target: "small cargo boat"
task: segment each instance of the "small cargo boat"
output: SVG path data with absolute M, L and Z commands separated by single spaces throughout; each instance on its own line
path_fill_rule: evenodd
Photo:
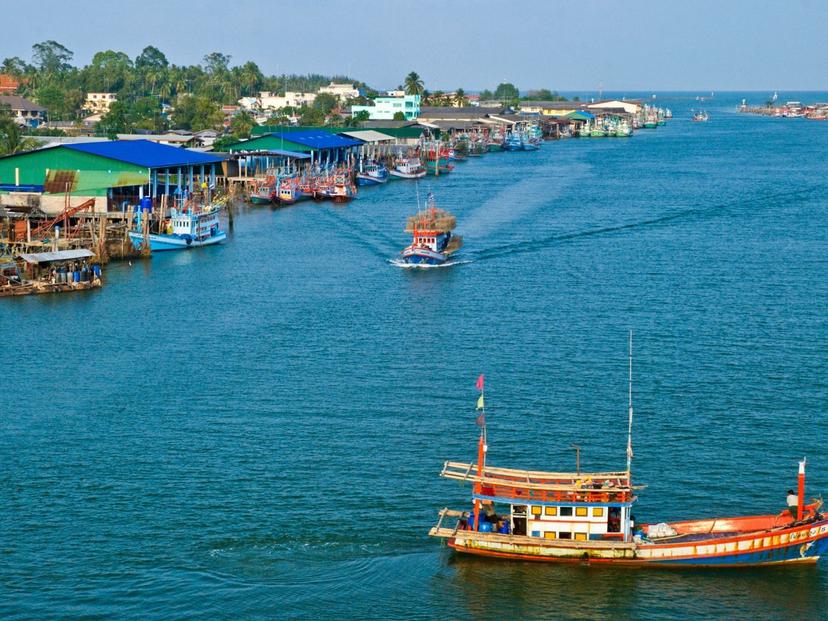
M 451 234 L 456 226 L 456 218 L 447 211 L 436 208 L 433 194 L 429 193 L 426 203 L 426 207 L 415 215 L 408 218 L 405 230 L 413 235 L 412 243 L 401 252 L 401 259 L 406 264 L 426 267 L 441 265 L 447 262 L 452 253 L 456 252 L 462 246 L 462 238 Z
M 736 517 L 720 517 L 636 525 L 632 510 L 642 486 L 633 484 L 631 469 L 632 447 L 632 408 L 630 404 L 626 470 L 610 472 L 553 472 L 494 467 L 487 464 L 488 450 L 484 416 L 479 439 L 476 463 L 445 462 L 440 476 L 473 485 L 471 510 L 440 510 L 438 522 L 428 534 L 446 541 L 448 546 L 460 553 L 523 561 L 580 562 L 621 565 L 660 566 L 732 567 L 814 563 L 828 550 L 828 519 L 820 513 L 822 500 L 805 503 L 805 460 L 799 461 L 798 494 L 789 491 L 788 508 L 778 513 Z M 478 408 L 482 403 L 482 375 L 477 385 L 481 392 Z M 446 526 L 447 519 L 456 522 Z

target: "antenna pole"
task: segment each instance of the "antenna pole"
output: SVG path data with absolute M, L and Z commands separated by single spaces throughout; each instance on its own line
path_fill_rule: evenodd
M 628 422 L 627 464 L 627 475 L 630 476 L 631 468 L 631 461 L 633 456 L 632 445 L 633 404 L 632 399 L 632 384 L 633 380 L 632 371 L 632 365 L 633 355 L 632 348 L 633 332 L 630 328 L 629 335 L 629 399 Z

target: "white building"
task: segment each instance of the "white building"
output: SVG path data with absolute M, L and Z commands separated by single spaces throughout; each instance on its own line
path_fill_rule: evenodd
M 389 97 L 404 97 L 406 94 L 404 90 L 390 90 L 385 92 L 385 95 Z
M 262 91 L 259 96 L 259 107 L 263 110 L 279 110 L 288 107 L 296 108 L 312 105 L 316 97 L 316 93 L 295 92 L 287 91 L 284 96 L 280 96 L 276 93 Z
M 624 109 L 629 114 L 637 114 L 641 109 L 641 102 L 638 100 L 604 100 L 587 105 L 589 109 Z
M 87 93 L 85 101 L 83 105 L 83 109 L 93 114 L 102 114 L 108 112 L 112 104 L 117 101 L 117 95 L 114 93 Z
M 402 97 L 378 97 L 373 100 L 373 105 L 361 106 L 351 106 L 351 113 L 353 117 L 363 111 L 368 112 L 370 120 L 393 120 L 396 113 L 402 113 L 405 120 L 409 121 L 417 119 L 420 113 L 420 95 L 407 95 Z
M 328 86 L 319 88 L 319 94 L 326 93 L 336 96 L 341 103 L 343 103 L 350 99 L 354 99 L 360 96 L 359 90 L 354 87 L 354 84 L 350 83 L 337 83 L 331 82 Z

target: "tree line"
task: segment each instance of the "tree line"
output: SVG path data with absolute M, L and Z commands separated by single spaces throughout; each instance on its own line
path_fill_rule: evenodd
M 87 92 L 115 92 L 118 100 L 101 121 L 103 131 L 110 133 L 142 129 L 159 131 L 171 126 L 164 109 L 167 104 L 173 108 L 172 126 L 183 129 L 219 128 L 223 122 L 222 105 L 235 105 L 241 97 L 255 96 L 262 90 L 280 93 L 287 91 L 315 91 L 332 80 L 352 83 L 371 91 L 366 85 L 343 76 L 307 75 L 265 75 L 255 62 L 249 61 L 239 65 L 231 65 L 232 56 L 218 52 L 207 53 L 200 65 L 180 65 L 172 64 L 158 47 L 147 46 L 133 60 L 125 52 L 110 50 L 97 52 L 88 65 L 78 67 L 73 64 L 74 53 L 59 42 L 50 40 L 33 45 L 31 60 L 26 61 L 17 56 L 6 58 L 0 64 L 0 72 L 16 77 L 21 85 L 18 91 L 22 96 L 33 99 L 48 110 L 50 120 L 79 121 L 84 117 L 83 106 Z

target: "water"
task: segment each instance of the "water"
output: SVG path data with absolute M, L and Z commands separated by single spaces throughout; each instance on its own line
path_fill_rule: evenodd
M 574 467 L 573 442 L 583 445 L 583 468 L 623 468 L 626 424 L 627 329 L 635 329 L 635 477 L 646 485 L 635 514 L 640 521 L 780 511 L 802 455 L 809 457 L 809 495 L 828 491 L 828 462 L 824 455 L 828 377 L 826 178 L 827 123 L 739 116 L 733 112 L 742 95 L 724 95 L 704 104 L 712 121 L 692 124 L 688 97 L 661 98 L 676 114 L 667 126 L 626 139 L 585 139 L 546 144 L 539 153 L 500 153 L 458 165 L 456 173 L 420 184 L 456 215 L 466 245 L 452 268 L 406 271 L 388 263 L 408 241 L 402 230 L 417 201 L 413 183 L 400 181 L 365 190 L 348 206 L 306 203 L 287 209 L 241 208 L 226 246 L 109 266 L 104 289 L 86 294 L 5 299 L 0 306 L 4 368 L 0 453 L 0 616 L 7 618 L 573 618 L 826 618 L 828 569 L 810 567 L 739 571 L 671 571 L 509 563 L 454 556 L 425 535 L 443 506 L 464 507 L 469 489 L 436 477 L 445 459 L 475 459 L 475 377 L 486 373 L 491 464 L 554 469 Z M 783 96 L 789 99 L 828 99 L 828 95 Z

